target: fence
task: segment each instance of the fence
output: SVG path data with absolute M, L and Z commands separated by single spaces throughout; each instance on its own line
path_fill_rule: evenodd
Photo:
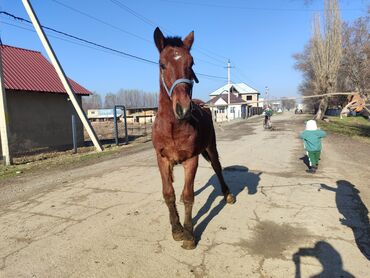
M 235 109 L 235 106 L 231 107 L 231 111 L 228 115 L 227 110 L 227 106 L 218 107 L 216 106 L 210 106 L 211 111 L 213 116 L 213 121 L 218 122 L 222 122 L 230 120 L 241 119 L 245 119 L 251 117 L 255 115 L 261 115 L 263 111 L 263 107 L 242 106 L 241 105 L 240 109 Z M 230 119 L 228 117 L 229 115 Z
M 151 138 L 151 127 L 155 117 L 155 108 L 127 108 L 125 113 L 120 116 L 116 117 L 116 126 L 115 123 L 115 117 L 102 118 L 98 121 L 93 121 L 92 125 L 99 139 L 104 143 L 126 143 L 126 129 L 127 131 L 127 137 L 128 141 L 132 141 L 140 138 L 145 141 L 152 139 Z M 88 140 L 88 137 L 85 131 L 85 140 Z M 117 109 L 122 107 L 120 106 L 116 106 Z

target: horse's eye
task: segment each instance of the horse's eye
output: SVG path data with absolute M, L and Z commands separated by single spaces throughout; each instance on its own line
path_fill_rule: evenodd
M 164 64 L 162 62 L 160 65 L 161 69 L 165 70 L 164 69 L 166 68 Z

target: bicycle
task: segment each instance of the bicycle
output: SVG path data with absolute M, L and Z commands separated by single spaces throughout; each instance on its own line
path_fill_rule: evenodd
M 264 129 L 271 129 L 272 127 L 271 117 L 266 115 L 264 119 L 263 125 Z

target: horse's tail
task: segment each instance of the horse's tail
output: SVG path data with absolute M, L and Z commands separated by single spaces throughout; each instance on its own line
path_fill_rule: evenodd
M 207 160 L 209 163 L 211 161 L 209 155 L 207 151 L 204 151 L 201 153 L 205 160 Z

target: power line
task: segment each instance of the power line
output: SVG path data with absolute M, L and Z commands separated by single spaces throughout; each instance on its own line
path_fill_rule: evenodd
M 247 76 L 240 68 L 241 67 L 236 66 L 234 67 L 236 71 L 235 72 L 239 77 L 242 80 L 244 80 L 248 82 L 249 79 L 250 81 L 250 77 Z
M 98 51 L 105 53 L 111 54 L 121 57 L 123 56 L 116 53 L 111 52 L 107 50 L 102 49 L 85 44 L 68 39 L 57 36 L 56 35 L 48 34 L 48 36 L 53 38 L 61 40 L 67 42 L 84 47 Z M 33 29 L 21 26 L 16 25 L 8 22 L 2 21 L 0 21 L 0 23 L 6 24 L 6 25 L 10 26 L 27 31 L 35 33 L 37 32 Z
M 224 79 L 225 80 L 228 78 L 224 77 L 211 75 L 199 73 L 195 73 L 198 75 L 204 76 L 207 77 L 219 79 Z
M 168 33 L 173 34 L 173 33 L 162 26 L 159 25 L 154 22 L 148 18 L 140 14 L 134 10 L 130 8 L 119 0 L 108 0 L 120 8 L 126 11 L 134 16 L 143 22 L 153 27 L 155 27 L 159 26 L 160 28 Z
M 174 34 L 173 32 L 168 29 L 163 27 L 146 17 L 132 9 L 126 5 L 121 2 L 123 1 L 117 0 L 108 0 L 119 7 L 124 10 L 128 12 L 139 19 L 140 20 L 149 25 L 153 27 L 157 27 L 158 26 L 163 30 L 172 35 Z M 198 47 L 198 51 L 202 53 L 202 54 L 219 62 L 225 63 L 219 59 L 215 58 L 214 55 L 225 59 L 227 58 L 223 56 L 215 53 L 215 52 L 208 50 L 204 48 Z M 207 54 L 204 52 L 207 52 L 211 54 Z
M 152 41 L 128 31 L 122 28 L 116 26 L 110 23 L 91 15 L 85 12 L 70 6 L 63 3 L 57 0 L 50 0 L 64 7 L 91 19 L 117 30 L 121 32 L 137 38 L 141 40 L 145 41 L 149 43 L 152 43 Z
M 225 61 L 223 61 L 228 59 L 228 58 L 222 55 L 216 53 L 208 49 L 201 47 L 197 47 L 200 49 L 204 51 L 210 53 L 207 55 L 206 53 L 205 55 L 210 57 L 216 60 L 220 61 L 223 63 L 225 63 Z M 225 60 L 223 60 L 221 61 L 220 59 L 216 59 L 215 56 L 217 56 L 223 59 Z M 214 56 L 212 57 L 212 55 L 216 55 Z M 203 53 L 204 55 L 204 52 Z
M 202 61 L 200 62 L 206 63 L 219 68 L 223 68 L 224 66 L 225 65 L 218 64 L 202 59 L 197 57 L 196 60 L 198 61 Z
M 100 23 L 119 31 L 144 41 L 148 43 L 152 44 L 152 41 L 140 36 L 130 32 L 122 28 L 105 21 L 92 15 L 80 10 L 65 4 L 57 0 L 50 0 L 57 4 L 84 16 Z M 128 7 L 122 3 L 118 1 L 112 0 L 110 0 L 111 2 L 128 11 L 140 19 L 142 19 L 143 17 L 144 22 L 145 22 L 155 27 L 156 25 L 155 23 L 141 15 L 136 13 L 136 12 Z M 206 63 L 211 64 L 216 66 L 220 66 L 208 61 L 205 61 L 207 60 L 197 58 L 197 60 Z M 165 30 L 162 26 L 161 29 Z M 205 55 L 210 57 L 210 56 L 205 54 Z
M 82 42 L 108 50 L 131 58 L 150 63 L 154 64 L 158 64 L 158 63 L 145 58 L 140 57 L 123 51 L 114 49 L 110 47 L 105 46 L 98 43 L 93 42 L 86 39 L 81 38 L 62 31 L 57 30 L 53 28 L 42 25 L 41 25 L 44 29 L 63 35 L 74 39 Z M 16 20 L 26 22 L 32 24 L 32 22 L 24 18 L 20 17 L 14 15 L 4 11 L 0 11 L 0 14 L 3 14 L 8 16 Z
M 194 50 L 197 51 L 206 56 L 220 63 L 224 64 L 226 62 L 220 59 L 216 58 L 213 56 L 207 53 L 199 48 Z
M 190 2 L 175 0 L 161 0 L 162 2 L 166 2 L 174 4 L 178 4 L 196 6 L 201 6 L 214 8 L 231 9 L 245 10 L 258 11 L 269 11 L 280 12 L 284 11 L 291 12 L 310 12 L 325 11 L 322 9 L 308 9 L 286 8 L 270 8 L 256 7 L 238 6 L 226 5 L 222 4 L 210 3 L 194 2 Z M 362 11 L 362 9 L 340 9 L 340 11 Z
M 65 32 L 57 30 L 53 28 L 41 25 L 45 29 L 78 41 L 84 44 L 78 43 L 77 44 L 91 48 L 97 50 L 102 50 L 105 52 L 109 52 L 122 55 L 139 61 L 144 62 L 151 64 L 158 65 L 158 62 L 153 61 L 145 58 L 140 57 L 136 55 L 130 54 L 126 52 L 109 47 L 84 39 L 78 37 L 74 35 L 69 34 Z M 4 11 L 0 11 L 0 15 L 3 14 L 17 21 L 22 22 L 26 22 L 32 24 L 32 22 L 24 18 L 16 16 L 10 13 Z M 197 75 L 216 79 L 226 79 L 223 77 L 217 76 L 196 72 Z M 10 23 L 2 22 L 8 25 L 35 32 L 35 31 L 30 29 L 14 25 Z M 68 40 L 58 37 L 55 38 L 61 39 L 68 42 L 75 43 L 74 41 Z

